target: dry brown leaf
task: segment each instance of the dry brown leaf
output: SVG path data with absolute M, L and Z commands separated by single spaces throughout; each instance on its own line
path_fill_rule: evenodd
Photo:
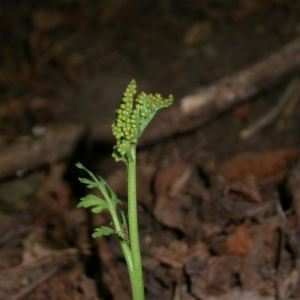
M 245 256 L 252 250 L 253 246 L 253 244 L 249 235 L 249 222 L 245 222 L 245 223 L 237 227 L 233 233 L 228 237 L 226 241 L 223 245 L 223 248 L 226 253 L 241 256 Z
M 234 284 L 235 279 L 235 273 L 238 273 L 241 267 L 241 263 L 242 261 L 240 257 L 229 255 L 225 255 L 221 256 L 214 256 L 205 261 L 194 259 L 188 262 L 187 261 L 186 270 L 187 274 L 190 276 L 191 286 L 191 291 L 193 295 L 200 299 L 204 299 L 209 300 L 214 299 L 218 299 L 221 295 L 229 292 Z
M 172 242 L 168 248 L 163 247 L 155 248 L 153 250 L 153 254 L 156 259 L 165 264 L 174 268 L 182 268 L 184 265 L 185 261 L 187 257 L 188 250 L 188 246 L 184 241 L 180 241 L 176 240 Z
M 245 184 L 241 182 L 232 182 L 225 186 L 224 192 L 224 196 L 228 199 L 230 199 L 236 201 L 262 202 L 262 198 L 260 193 L 257 188 L 252 187 Z
M 242 268 L 240 274 L 240 278 L 241 284 L 244 289 L 256 291 L 264 291 L 265 294 L 269 294 L 274 292 L 274 282 L 271 278 L 272 274 L 274 274 L 274 267 L 278 258 L 278 244 L 279 242 L 278 229 L 282 223 L 279 217 L 266 219 L 260 224 L 254 224 L 249 228 L 249 232 L 253 246 L 252 250 L 248 254 L 244 259 Z
M 210 297 L 201 298 L 204 300 L 274 300 L 274 296 L 263 296 L 258 293 L 255 291 L 245 291 L 239 288 L 235 288 L 233 289 L 232 289 L 227 293 L 223 295 L 220 297 L 214 297 L 208 296 Z
M 210 256 L 210 255 L 206 247 L 203 243 L 199 242 L 193 245 L 190 249 L 185 241 L 174 240 L 168 247 L 159 247 L 153 249 L 153 254 L 156 259 L 162 263 L 175 268 L 182 268 L 186 262 L 195 259 L 207 260 Z
M 156 219 L 162 224 L 171 228 L 178 229 L 184 231 L 184 221 L 186 217 L 186 215 L 181 209 L 180 203 L 180 199 L 172 199 L 166 196 L 161 195 L 156 198 L 156 202 L 154 208 L 153 213 Z
M 255 176 L 259 184 L 264 184 L 272 182 L 277 182 L 283 179 L 287 172 L 290 166 L 294 164 L 299 154 L 299 149 L 285 149 L 283 150 L 278 150 L 273 152 L 261 153 L 245 153 L 237 154 L 232 157 L 223 163 L 219 167 L 219 171 L 224 178 L 229 181 L 241 180 L 244 181 L 250 174 Z
M 182 189 L 186 183 L 189 178 L 193 166 L 183 161 L 177 161 L 177 162 L 161 169 L 156 176 L 154 185 L 156 194 L 159 195 L 167 195 L 176 196 Z
M 184 211 L 182 208 L 188 205 L 189 200 L 178 196 L 185 185 L 190 176 L 192 170 L 192 166 L 183 161 L 179 161 L 174 164 L 161 169 L 156 176 L 155 181 L 155 188 L 156 196 L 154 208 L 153 213 L 156 219 L 160 222 L 166 226 L 184 231 L 185 225 L 185 220 L 187 216 L 187 210 Z

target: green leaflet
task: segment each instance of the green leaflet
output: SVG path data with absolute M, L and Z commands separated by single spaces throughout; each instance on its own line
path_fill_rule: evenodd
M 108 203 L 104 200 L 92 194 L 90 194 L 80 199 L 81 201 L 77 206 L 78 208 L 82 207 L 87 208 L 85 207 L 97 206 L 91 210 L 94 213 L 99 213 L 103 210 L 105 209 L 109 209 L 109 207 Z
M 122 202 L 118 199 L 116 195 L 104 179 L 99 176 L 97 177 L 80 163 L 77 163 L 76 166 L 78 168 L 84 170 L 91 176 L 92 180 L 85 178 L 79 178 L 79 181 L 86 184 L 87 188 L 98 188 L 101 192 L 105 200 L 102 199 L 92 194 L 84 197 L 80 199 L 82 201 L 76 207 L 83 207 L 98 206 L 92 209 L 92 213 L 98 213 L 105 209 L 111 210 L 116 208 L 117 203 L 122 205 Z
M 88 179 L 84 178 L 78 178 L 80 182 L 86 184 L 86 187 L 89 188 L 97 188 L 97 183 L 94 182 Z
M 75 164 L 78 169 L 88 170 L 79 162 Z
M 93 234 L 92 235 L 93 238 L 96 238 L 104 236 L 104 235 L 107 236 L 112 234 L 116 234 L 117 236 L 117 232 L 114 230 L 108 227 L 104 226 L 103 226 L 99 228 L 96 228 Z

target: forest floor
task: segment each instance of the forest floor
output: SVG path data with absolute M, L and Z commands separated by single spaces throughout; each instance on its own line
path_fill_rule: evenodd
M 219 79 L 247 68 L 297 38 L 300 33 L 300 2 L 289 0 L 242 1 L 196 0 L 179 1 L 75 0 L 68 1 L 5 0 L 0 3 L 0 159 L 4 154 L 32 143 L 42 149 L 42 163 L 33 163 L 37 155 L 34 149 L 23 157 L 13 157 L 18 163 L 18 167 L 0 176 L 0 299 L 43 299 L 128 300 L 131 294 L 125 263 L 116 237 L 112 236 L 93 240 L 91 234 L 94 228 L 102 225 L 111 226 L 109 214 L 92 215 L 86 210 L 76 208 L 80 198 L 89 193 L 77 178 L 84 175 L 74 167 L 78 161 L 106 180 L 126 206 L 126 177 L 125 166 L 112 160 L 112 139 L 93 138 L 89 133 L 92 128 L 111 123 L 127 84 L 134 78 L 140 91 L 174 96 L 174 106 L 198 87 L 211 85 Z M 137 157 L 139 226 L 146 295 L 147 300 L 273 300 L 300 299 L 300 193 L 299 186 L 300 104 L 296 102 L 287 118 L 285 110 L 267 126 L 247 139 L 240 138 L 240 132 L 269 112 L 276 104 L 295 75 L 290 75 L 245 101 L 211 118 L 202 125 L 188 132 L 179 132 L 139 147 Z M 68 136 L 71 126 L 84 126 L 76 142 L 65 146 L 71 148 L 67 155 L 59 156 L 64 150 L 58 146 L 50 156 L 46 145 L 38 142 L 53 128 L 63 128 Z M 55 134 L 51 143 L 56 144 Z

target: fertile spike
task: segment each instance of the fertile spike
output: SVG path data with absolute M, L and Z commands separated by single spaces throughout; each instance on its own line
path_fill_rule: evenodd
M 135 145 L 138 139 L 147 125 L 159 109 L 170 106 L 174 100 L 171 94 L 166 100 L 159 94 L 152 95 L 152 94 L 147 95 L 146 93 L 142 92 L 134 99 L 134 95 L 136 94 L 137 86 L 135 80 L 132 80 L 128 85 L 124 93 L 119 109 L 116 110 L 116 119 L 112 125 L 112 132 L 116 139 L 116 144 L 112 155 L 116 161 L 122 160 L 126 162 L 126 155 L 130 148 L 130 145 Z

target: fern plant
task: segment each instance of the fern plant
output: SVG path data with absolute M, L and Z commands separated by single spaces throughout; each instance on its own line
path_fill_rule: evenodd
M 100 213 L 104 208 L 108 210 L 112 218 L 113 228 L 104 226 L 96 228 L 91 237 L 96 238 L 105 235 L 116 235 L 118 239 L 127 264 L 131 284 L 133 300 L 144 300 L 144 289 L 140 249 L 139 244 L 136 191 L 136 148 L 138 140 L 144 130 L 159 109 L 170 106 L 174 100 L 171 94 L 166 100 L 159 94 L 147 94 L 143 92 L 134 98 L 137 91 L 137 86 L 135 80 L 131 80 L 124 93 L 119 109 L 116 110 L 116 119 L 112 125 L 112 133 L 116 139 L 116 144 L 113 148 L 112 156 L 116 162 L 122 161 L 126 164 L 128 188 L 127 190 L 128 198 L 128 205 L 127 218 L 124 210 L 118 215 L 117 208 L 117 204 L 122 204 L 114 192 L 109 186 L 103 178 L 94 174 L 79 163 L 76 164 L 77 168 L 84 170 L 89 174 L 90 179 L 84 178 L 78 178 L 82 183 L 86 184 L 87 188 L 98 188 L 103 196 L 103 199 L 91 194 L 81 198 L 77 207 L 92 207 L 92 213 Z

